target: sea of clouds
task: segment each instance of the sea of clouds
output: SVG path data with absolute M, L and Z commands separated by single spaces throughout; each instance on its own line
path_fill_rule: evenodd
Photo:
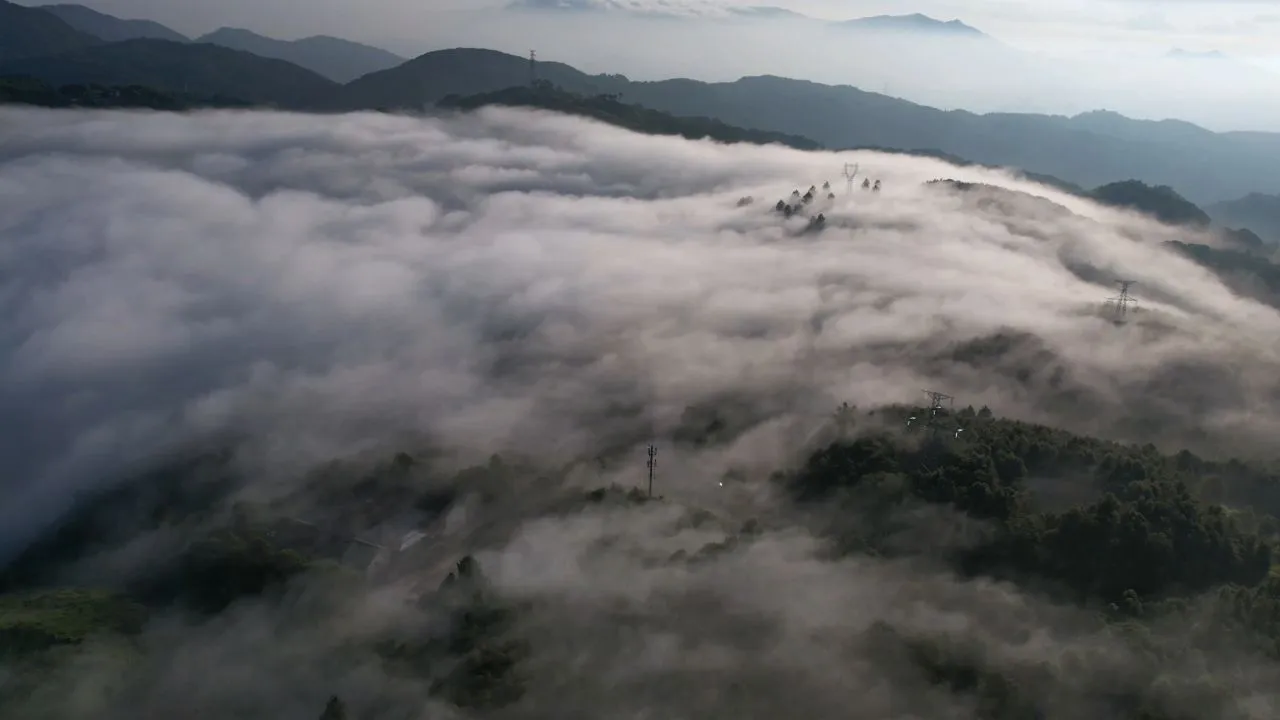
M 624 406 L 653 433 L 669 432 L 686 406 L 734 394 L 770 399 L 775 413 L 823 413 L 840 400 L 865 405 L 922 399 L 921 389 L 939 387 L 968 403 L 1050 420 L 1043 388 L 993 366 L 936 361 L 948 346 L 999 332 L 1033 334 L 1088 399 L 1078 417 L 1121 414 L 1164 368 L 1229 366 L 1221 387 L 1163 388 L 1161 412 L 1231 436 L 1272 430 L 1277 311 L 1233 293 L 1208 271 L 1159 247 L 1164 240 L 1197 238 L 990 170 L 953 168 L 939 161 L 868 153 L 831 154 L 648 137 L 572 118 L 497 109 L 464 118 L 216 112 L 187 114 L 69 113 L 5 108 L 0 161 L 0 308 L 0 396 L 3 535 L 13 536 L 56 513 L 72 488 L 108 478 L 129 463 L 183 443 L 231 435 L 247 439 L 261 461 L 303 466 L 409 433 L 488 452 L 506 449 L 569 457 L 592 451 Z M 1136 280 L 1146 309 L 1176 332 L 1121 332 L 1095 315 L 1119 278 Z M 817 201 L 828 229 L 806 235 L 804 218 L 784 221 L 770 210 L 776 200 L 828 180 L 837 198 Z M 939 176 L 990 182 L 1054 201 L 1011 195 L 993 202 L 921 185 Z M 845 192 L 844 163 L 883 183 L 882 193 Z
M 1133 409 L 1159 413 L 1167 433 L 1195 431 L 1208 443 L 1267 437 L 1275 425 L 1277 311 L 1233 292 L 1205 269 L 1161 247 L 1166 240 L 1210 241 L 998 172 L 887 154 L 813 152 L 649 137 L 578 119 L 503 108 L 443 119 L 369 114 L 64 112 L 3 108 L 0 177 L 0 535 L 3 562 L 66 509 L 76 491 L 101 486 L 163 452 L 228 443 L 263 477 L 288 477 L 323 461 L 405 438 L 487 454 L 508 451 L 565 461 L 593 454 L 605 442 L 641 448 L 676 428 L 686 407 L 731 398 L 759 411 L 758 427 L 726 452 L 771 470 L 787 461 L 788 427 L 824 418 L 842 400 L 864 407 L 922 400 L 922 388 L 943 388 L 966 404 L 1082 429 L 1134 432 Z M 511 595 L 542 600 L 536 688 L 515 717 L 594 717 L 974 717 L 974 703 L 935 689 L 866 634 L 878 620 L 905 634 L 949 633 L 981 648 L 994 666 L 1027 669 L 1063 720 L 1104 717 L 1114 684 L 1152 681 L 1080 614 L 1000 586 L 888 561 L 823 562 L 810 535 L 781 521 L 748 548 L 692 568 L 672 569 L 636 558 L 651 542 L 692 552 L 725 530 L 690 529 L 677 508 L 624 514 L 606 509 L 568 519 L 514 519 L 499 543 L 478 548 L 495 583 Z M 379 718 L 446 716 L 364 660 L 341 661 L 344 640 L 400 618 L 382 595 L 364 594 L 323 637 L 266 612 L 227 616 L 208 628 L 155 628 L 148 681 L 125 709 L 159 713 L 187 701 L 252 717 L 312 717 L 332 686 Z M 664 493 L 689 502 L 713 492 L 698 458 L 662 453 Z M 827 224 L 816 233 L 771 211 L 776 200 L 828 180 L 836 197 L 814 202 Z M 1248 696 L 1273 670 L 1250 663 L 1218 679 L 1239 690 L 1239 718 L 1269 717 L 1270 695 Z M 1098 316 L 1118 277 L 1139 281 L 1145 317 L 1119 328 Z M 1013 340 L 1007 353 L 977 362 L 954 361 L 955 348 L 1000 332 Z M 725 527 L 770 510 L 766 492 L 729 509 Z M 960 192 L 922 183 L 944 176 L 1013 189 Z M 844 163 L 883 183 L 880 194 L 845 188 Z M 44 697 L 104 718 L 92 697 Z M 404 696 L 398 711 L 374 711 L 379 698 Z M 1170 678 L 1197 678 L 1197 667 L 1177 667 Z M 1185 381 L 1216 370 L 1212 385 Z

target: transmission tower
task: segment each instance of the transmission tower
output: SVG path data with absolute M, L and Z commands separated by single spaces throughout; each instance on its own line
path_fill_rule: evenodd
M 944 430 L 942 421 L 944 417 L 954 418 L 954 398 L 944 393 L 925 389 L 925 393 L 929 398 L 929 406 L 922 418 L 918 412 L 907 420 L 907 430 L 922 423 L 926 433 L 925 441 L 918 456 L 921 470 L 927 471 L 938 463 L 944 451 L 944 443 L 940 441 L 939 435 Z M 964 430 L 957 422 L 951 439 L 959 439 Z
M 946 394 L 940 392 L 928 390 L 924 390 L 930 401 L 928 413 L 927 425 L 931 427 L 935 427 L 938 419 L 944 410 L 949 412 L 953 407 L 954 398 Z
M 923 425 L 928 432 L 931 438 L 937 435 L 940 429 L 940 422 L 945 415 L 953 417 L 954 397 L 940 392 L 929 390 L 923 390 L 929 398 L 929 405 L 922 416 L 918 413 L 908 417 L 907 424 L 907 429 Z M 957 428 L 957 438 L 961 431 Z
M 1110 309 L 1113 322 L 1120 324 L 1125 322 L 1127 314 L 1131 307 L 1137 306 L 1137 302 L 1130 294 L 1128 289 L 1138 281 L 1128 280 L 1120 280 L 1116 283 L 1120 286 L 1120 292 L 1117 296 L 1110 298 L 1106 301 L 1106 306 Z
M 647 460 L 648 478 L 648 495 L 651 499 L 653 495 L 653 485 L 654 475 L 656 468 L 657 461 L 656 460 L 657 450 L 655 446 L 651 444 L 647 447 L 648 462 Z
M 536 50 L 531 50 L 529 57 L 529 65 L 530 85 L 531 87 L 536 86 L 537 79 L 536 68 Z
M 859 168 L 858 164 L 851 164 L 845 163 L 843 170 L 843 175 L 847 182 L 847 192 L 851 194 L 854 180 L 858 172 Z

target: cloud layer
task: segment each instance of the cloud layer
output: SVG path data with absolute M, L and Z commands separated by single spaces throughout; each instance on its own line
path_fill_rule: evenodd
M 669 436 L 690 405 L 734 401 L 754 428 L 720 454 L 686 455 L 662 445 L 662 493 L 717 512 L 698 521 L 676 505 L 533 520 L 553 499 L 517 494 L 482 518 L 459 505 L 441 537 L 421 543 L 414 582 L 437 583 L 441 568 L 475 547 L 499 590 L 534 604 L 523 630 L 535 647 L 530 694 L 512 718 L 619 716 L 973 718 L 974 703 L 933 689 L 887 636 L 946 638 L 1021 681 L 1065 719 L 1106 717 L 1108 696 L 1156 677 L 1083 615 L 986 582 L 962 582 L 927 564 L 861 560 L 832 565 L 766 494 L 725 492 L 709 480 L 730 461 L 767 471 L 786 463 L 795 441 L 839 403 L 918 402 L 925 387 L 1019 416 L 1167 442 L 1194 435 L 1218 448 L 1270 439 L 1275 422 L 1277 311 L 1234 294 L 1208 272 L 1159 246 L 1185 234 L 996 172 L 873 153 L 829 154 L 646 137 L 575 119 L 506 109 L 438 119 L 375 115 L 69 113 L 3 109 L 6 143 L 0 147 L 0 424 L 0 524 L 11 552 L 67 505 L 71 491 L 107 482 L 135 462 L 190 443 L 233 442 L 263 482 L 366 447 L 419 440 L 484 454 L 514 450 L 561 462 Z M 146 636 L 137 694 L 118 707 L 121 717 L 193 707 L 246 717 L 314 717 L 328 692 L 341 692 L 366 718 L 448 717 L 415 682 L 393 678 L 344 643 L 411 627 L 401 587 L 356 596 L 313 616 L 245 608 L 198 630 L 157 623 Z M 120 662 L 107 648 L 84 655 L 70 671 L 77 694 L 51 678 L 35 704 L 62 717 L 107 717 L 85 679 Z M 1218 686 L 1256 707 L 1204 709 L 1211 717 L 1270 718 L 1272 667 L 1238 659 L 1217 669 Z M 776 200 L 830 180 L 836 199 L 813 205 L 827 220 L 820 232 L 771 212 Z M 687 566 L 663 561 L 731 535 L 749 515 L 763 519 L 765 534 L 742 549 Z M 1121 329 L 1097 317 L 1098 306 L 1119 277 L 1137 280 L 1145 312 Z M 1188 683 L 1202 672 L 1191 662 L 1164 666 L 1164 702 L 1196 708 Z M 845 191 L 844 163 L 883 183 L 883 192 Z M 961 192 L 923 182 L 940 176 L 1004 186 Z M 935 545 L 948 522 L 930 518 L 914 544 Z
M 1236 363 L 1234 402 L 1211 402 L 1196 423 L 1240 433 L 1269 415 L 1271 337 L 1280 321 L 1269 307 L 1236 297 L 1203 269 L 1157 248 L 1175 232 L 996 174 L 891 156 L 807 154 L 770 147 L 728 147 L 636 135 L 576 120 L 502 110 L 454 120 L 353 115 L 329 119 L 280 114 L 61 114 L 5 109 L 9 137 L 0 166 L 4 224 L 3 413 L 12 432 L 4 440 L 6 510 L 37 516 L 73 482 L 175 442 L 232 432 L 265 439 L 264 456 L 307 463 L 404 433 L 425 433 L 457 446 L 518 448 L 569 457 L 590 450 L 612 421 L 608 408 L 635 407 L 654 430 L 670 429 L 687 404 L 744 391 L 793 405 L 805 394 L 870 403 L 915 399 L 921 387 L 946 386 L 966 401 L 1052 416 L 1035 389 L 987 368 L 932 361 L 947 346 L 999 331 L 1030 333 L 1063 364 L 1071 384 L 1094 391 L 1087 415 L 1121 413 L 1130 387 L 1172 364 Z M 1180 329 L 1155 339 L 1113 328 L 1088 315 L 1119 277 L 1137 279 L 1150 309 Z M 828 180 L 836 181 L 825 233 L 804 234 L 769 211 L 775 199 Z M 995 203 L 919 185 L 940 175 L 988 180 L 1050 196 L 1074 214 L 1014 194 Z M 847 195 L 839 171 L 847 160 L 883 181 L 886 192 Z M 745 194 L 761 201 L 737 209 Z
M 1064 422 L 1116 423 L 1158 405 L 1164 418 L 1232 439 L 1267 434 L 1273 420 L 1275 310 L 1233 294 L 1205 270 L 1158 247 L 1177 232 L 996 173 L 886 155 L 804 153 L 773 147 L 729 147 L 636 135 L 580 120 L 505 110 L 455 120 L 365 115 L 58 113 L 5 109 L 6 140 L 0 159 L 4 329 L 0 333 L 0 413 L 10 431 L 2 438 L 4 532 L 20 534 L 64 505 L 72 488 L 104 479 L 133 461 L 186 442 L 244 435 L 256 460 L 284 472 L 407 434 L 486 453 L 508 448 L 566 459 L 673 429 L 685 407 L 715 398 L 744 397 L 773 418 L 821 415 L 838 399 L 867 404 L 918 399 L 922 387 L 941 386 L 968 402 Z M 1137 279 L 1148 312 L 1169 327 L 1163 331 L 1118 330 L 1092 315 L 1116 278 Z M 828 229 L 816 235 L 770 211 L 775 200 L 829 179 L 838 197 L 821 201 Z M 960 194 L 920 183 L 943 175 L 990 181 L 1045 196 Z M 956 345 L 998 332 L 1013 338 L 1008 353 L 976 363 L 953 362 Z M 1184 382 L 1188 371 L 1216 365 L 1233 369 L 1220 387 L 1151 391 L 1152 377 Z M 884 183 L 883 193 L 846 192 L 839 170 L 848 161 Z M 1051 378 L 1038 353 L 1047 353 L 1061 369 Z

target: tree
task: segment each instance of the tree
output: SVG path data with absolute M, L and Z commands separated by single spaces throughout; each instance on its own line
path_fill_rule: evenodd
M 347 715 L 346 706 L 340 698 L 336 695 L 330 697 L 322 714 L 319 720 L 347 720 Z

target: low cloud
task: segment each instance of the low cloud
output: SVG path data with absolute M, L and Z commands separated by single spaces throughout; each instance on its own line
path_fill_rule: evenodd
M 532 644 L 527 698 L 495 717 L 695 716 L 699 717 L 974 718 L 977 699 L 937 689 L 905 655 L 904 637 L 948 643 L 1018 682 L 1065 719 L 1109 717 L 1117 691 L 1154 685 L 1160 701 L 1221 717 L 1270 718 L 1274 667 L 1237 656 L 1214 676 L 1221 689 L 1254 705 L 1226 710 L 1190 693 L 1200 672 L 1194 658 L 1152 668 L 1081 611 L 1055 606 L 1003 584 L 957 579 L 924 556 L 909 560 L 822 560 L 821 545 L 756 484 L 724 489 L 710 479 L 732 462 L 772 471 L 841 400 L 861 405 L 919 401 L 926 386 L 1017 416 L 1169 443 L 1191 432 L 1220 448 L 1268 441 L 1275 427 L 1277 311 L 1233 293 L 1206 270 L 1160 247 L 1166 239 L 1203 239 L 997 172 L 879 153 L 813 153 L 640 136 L 580 119 L 497 109 L 462 118 L 214 112 L 183 115 L 2 110 L 7 142 L 0 150 L 0 309 L 0 421 L 8 430 L 0 438 L 0 525 L 10 554 L 63 511 L 75 490 L 102 486 L 137 464 L 176 448 L 231 442 L 259 482 L 288 478 L 330 458 L 405 440 L 473 452 L 529 454 L 553 464 L 670 436 L 689 405 L 736 402 L 749 429 L 737 442 L 708 453 L 661 448 L 661 491 L 672 504 L 565 514 L 530 490 L 482 513 L 460 503 L 399 583 L 353 596 L 311 588 L 277 610 L 247 604 L 201 628 L 159 619 L 148 629 L 119 717 L 204 710 L 240 717 L 312 717 L 332 691 L 368 718 L 450 717 L 421 683 L 396 676 L 350 644 L 414 633 L 413 586 L 438 583 L 444 567 L 474 549 L 498 592 L 529 605 L 519 632 Z M 121 665 L 116 649 L 95 646 L 30 702 L 61 717 L 107 717 L 92 683 Z M 815 201 L 827 224 L 816 233 L 771 211 L 776 201 L 830 180 L 835 199 Z M 1097 309 L 1117 278 L 1138 280 L 1144 311 L 1122 328 L 1098 318 Z M 923 547 L 968 533 L 935 514 L 910 515 L 900 543 Z M 880 194 L 847 189 L 840 171 L 847 162 L 884 186 Z M 961 192 L 923 182 L 941 176 L 1004 186 Z M 622 481 L 639 480 L 639 464 L 606 473 Z M 759 534 L 738 535 L 748 517 L 762 521 Z
M 508 110 L 450 119 L 362 115 L 59 113 L 6 108 L 7 141 L 0 157 L 5 327 L 0 333 L 0 412 L 9 430 L 1 440 L 6 546 L 20 543 L 64 505 L 71 493 L 165 449 L 233 434 L 254 439 L 244 451 L 283 473 L 399 436 L 426 437 L 485 453 L 502 448 L 570 459 L 592 451 L 604 435 L 670 431 L 688 405 L 737 394 L 785 415 L 822 413 L 837 399 L 864 404 L 916 400 L 922 387 L 943 386 L 967 402 L 1043 419 L 1105 424 L 1143 407 L 1143 384 L 1164 368 L 1211 365 L 1233 368 L 1226 387 L 1208 389 L 1194 417 L 1175 394 L 1160 398 L 1166 414 L 1221 437 L 1264 437 L 1273 425 L 1275 310 L 1232 293 L 1206 270 L 1158 246 L 1186 234 L 992 171 L 954 168 L 938 161 L 865 153 L 828 154 L 645 137 L 575 119 Z M 1030 337 L 1055 359 L 1083 406 L 1056 409 L 1048 386 L 1023 383 L 1003 366 L 946 361 L 957 344 L 1001 332 Z M 1112 327 L 1092 315 L 1116 278 L 1137 279 L 1147 312 L 1171 328 L 1157 335 Z M 775 200 L 830 180 L 837 199 L 819 201 L 828 229 L 808 235 L 770 211 Z M 1071 212 L 1019 193 L 992 201 L 921 184 L 942 175 L 995 183 L 1050 199 Z M 846 192 L 839 170 L 848 161 L 884 183 L 883 193 Z M 638 408 L 639 416 L 613 417 L 620 407 Z

